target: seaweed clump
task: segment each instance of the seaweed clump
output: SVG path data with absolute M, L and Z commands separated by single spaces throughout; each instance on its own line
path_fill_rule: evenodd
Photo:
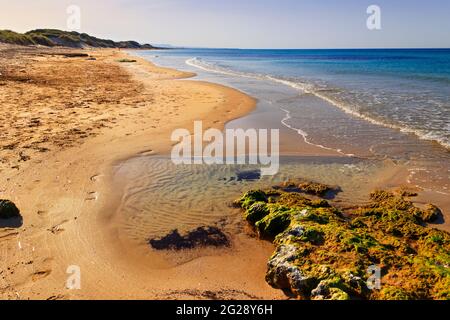
M 432 221 L 441 212 L 434 206 L 430 205 L 425 209 L 419 209 L 402 194 L 396 194 L 385 191 L 372 192 L 369 205 L 353 209 L 345 215 L 337 208 L 332 206 L 325 200 L 311 200 L 296 192 L 272 189 L 267 191 L 253 190 L 246 193 L 235 203 L 244 210 L 244 217 L 255 229 L 260 237 L 273 241 L 277 248 L 269 261 L 265 280 L 272 286 L 300 299 L 330 299 L 334 300 L 363 299 L 379 300 L 390 299 L 450 299 L 450 234 L 444 231 L 425 227 L 424 222 Z M 375 265 L 381 272 L 381 288 L 375 289 L 368 285 L 371 275 L 368 271 Z
M 228 238 L 221 230 L 216 227 L 201 227 L 189 232 L 185 235 L 180 235 L 179 230 L 174 230 L 165 236 L 159 239 L 151 239 L 147 242 L 156 250 L 176 250 L 191 249 L 199 247 L 226 247 L 230 246 L 230 242 Z

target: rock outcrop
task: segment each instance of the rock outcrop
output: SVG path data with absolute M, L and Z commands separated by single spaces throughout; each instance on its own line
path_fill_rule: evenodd
M 354 208 L 345 213 L 322 199 L 310 199 L 297 192 L 288 192 L 281 188 L 266 190 L 252 190 L 243 195 L 235 204 L 245 210 L 244 217 L 253 226 L 260 237 L 274 242 L 276 249 L 268 264 L 266 280 L 269 284 L 301 299 L 450 299 L 450 234 L 444 231 L 425 227 L 425 223 L 433 220 L 441 213 L 437 207 L 430 205 L 424 209 L 419 209 L 409 200 L 406 195 L 383 191 L 376 191 L 371 194 L 371 202 L 366 206 Z M 374 288 L 369 285 L 373 275 L 369 272 L 373 267 L 379 268 L 381 275 L 380 288 Z M 330 188 L 314 185 L 315 194 L 321 194 Z

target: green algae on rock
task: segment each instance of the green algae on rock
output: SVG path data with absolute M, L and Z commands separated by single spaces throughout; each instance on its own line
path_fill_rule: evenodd
M 320 183 L 301 180 L 289 180 L 285 182 L 278 187 L 276 187 L 286 191 L 296 191 L 312 195 L 319 196 L 324 196 L 329 193 L 332 192 L 336 193 L 340 191 L 340 189 L 324 184 Z
M 335 300 L 358 299 L 450 299 L 450 234 L 444 231 L 424 227 L 424 222 L 432 221 L 440 212 L 437 207 L 430 205 L 425 210 L 415 207 L 413 203 L 405 198 L 411 194 L 376 191 L 371 194 L 371 201 L 367 206 L 355 208 L 345 214 L 324 200 L 309 199 L 296 192 L 283 191 L 271 189 L 266 191 L 254 190 L 248 192 L 235 202 L 239 206 L 245 210 L 244 217 L 254 227 L 261 238 L 272 240 L 277 248 L 269 260 L 266 281 L 272 286 L 301 299 L 330 299 Z M 380 268 L 382 277 L 380 290 L 368 288 L 367 281 L 370 275 L 367 270 L 374 265 Z

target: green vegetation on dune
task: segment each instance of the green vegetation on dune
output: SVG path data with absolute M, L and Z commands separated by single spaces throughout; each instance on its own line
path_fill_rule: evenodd
M 154 47 L 148 44 L 142 45 L 135 41 L 128 41 L 114 42 L 116 41 L 102 39 L 91 36 L 85 33 L 71 32 L 54 29 L 36 29 L 22 34 L 7 30 L 0 30 L 0 42 L 12 44 L 28 46 L 33 45 L 39 45 L 51 47 L 58 46 L 77 48 L 91 47 L 100 48 L 118 48 L 141 49 L 153 49 Z
M 34 45 L 37 43 L 28 35 L 17 33 L 13 31 L 7 30 L 0 30 L 0 42 L 11 44 L 24 45 Z
M 440 212 L 436 207 L 431 205 L 424 209 L 417 208 L 405 197 L 410 195 L 380 191 L 372 192 L 370 205 L 357 208 L 345 214 L 322 199 L 314 200 L 304 197 L 301 193 L 270 189 L 266 191 L 252 190 L 243 195 L 236 204 L 245 210 L 244 217 L 255 229 L 261 238 L 273 240 L 276 249 L 268 264 L 266 279 L 270 285 L 302 299 L 450 299 L 450 234 L 446 232 L 424 226 L 424 222 L 434 220 Z M 381 269 L 381 289 L 368 289 L 367 281 L 370 276 L 368 268 L 375 265 Z M 314 189 L 319 190 L 319 194 L 328 187 L 315 185 Z

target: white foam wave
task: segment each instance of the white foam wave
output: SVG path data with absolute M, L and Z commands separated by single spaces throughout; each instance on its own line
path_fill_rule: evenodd
M 314 84 L 306 83 L 279 78 L 268 75 L 252 73 L 241 72 L 221 67 L 204 61 L 198 58 L 192 58 L 185 61 L 186 64 L 191 66 L 208 72 L 212 72 L 226 75 L 243 77 L 261 80 L 268 80 L 288 86 L 301 92 L 311 94 L 325 101 L 352 116 L 357 117 L 374 124 L 398 130 L 402 132 L 416 135 L 419 139 L 437 142 L 445 148 L 450 150 L 450 143 L 449 139 L 438 134 L 428 131 L 392 123 L 382 119 L 377 118 L 372 115 L 365 114 L 355 109 L 344 103 L 324 94 L 322 90 L 315 88 Z
M 325 150 L 333 151 L 346 156 L 350 157 L 354 157 L 356 155 L 352 154 L 348 154 L 344 153 L 341 149 L 336 149 L 324 146 L 325 145 L 318 144 L 311 142 L 308 138 L 308 134 L 304 131 L 301 129 L 294 127 L 288 123 L 286 122 L 292 118 L 289 111 L 282 108 L 279 108 L 286 113 L 286 116 L 282 119 L 281 123 L 288 128 L 293 130 L 297 132 L 300 136 L 301 135 L 305 143 L 306 143 L 313 146 L 318 147 Z
M 185 61 L 186 64 L 195 67 L 204 71 L 217 73 L 226 75 L 243 77 L 248 78 L 263 80 L 265 79 L 265 76 L 263 75 L 248 73 L 236 71 L 220 67 L 204 61 L 198 58 L 192 58 Z

